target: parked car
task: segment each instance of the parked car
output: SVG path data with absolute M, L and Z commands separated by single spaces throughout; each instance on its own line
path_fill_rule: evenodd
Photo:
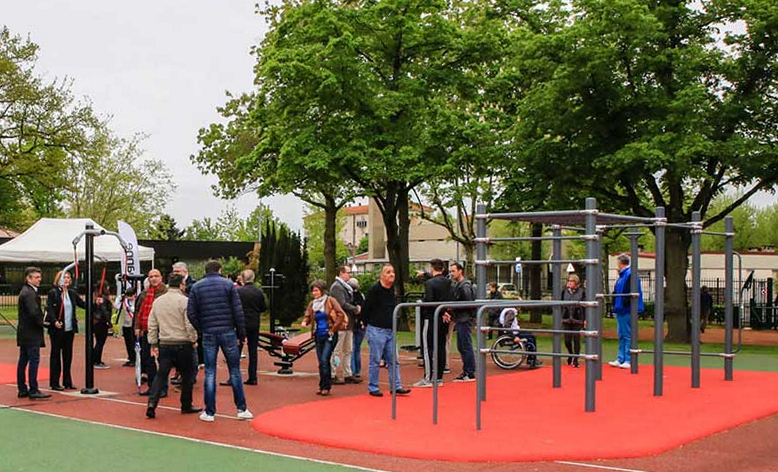
M 508 299 L 519 299 L 519 294 L 515 285 L 511 283 L 498 283 L 498 291 L 502 294 L 503 298 Z

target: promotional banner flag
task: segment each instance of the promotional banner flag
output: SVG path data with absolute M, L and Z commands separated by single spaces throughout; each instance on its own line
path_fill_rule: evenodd
M 129 277 L 141 275 L 140 257 L 137 239 L 134 229 L 124 221 L 118 220 L 118 232 L 122 239 L 126 242 L 128 246 L 125 250 L 126 256 L 122 262 L 122 273 L 127 275 Z

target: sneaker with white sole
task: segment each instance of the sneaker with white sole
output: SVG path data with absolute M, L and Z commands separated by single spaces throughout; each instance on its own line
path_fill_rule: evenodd
M 613 360 L 613 361 L 608 362 L 608 364 L 614 367 L 621 367 L 621 363 L 617 360 Z
M 412 385 L 414 386 L 412 387 L 419 388 L 430 388 L 434 385 L 429 381 L 423 378 Z
M 205 422 L 214 422 L 215 418 L 214 415 L 210 415 L 206 413 L 208 412 L 203 411 L 199 417 L 199 419 Z
M 254 418 L 253 414 L 247 409 L 245 410 L 239 410 L 237 414 L 237 418 L 243 420 L 250 420 Z
M 631 363 L 627 362 L 623 362 L 625 363 L 622 363 L 618 366 L 622 369 L 630 369 L 631 367 Z
M 476 379 L 475 375 L 471 375 L 464 373 L 462 373 L 454 379 L 452 380 L 455 382 L 472 382 L 476 381 Z

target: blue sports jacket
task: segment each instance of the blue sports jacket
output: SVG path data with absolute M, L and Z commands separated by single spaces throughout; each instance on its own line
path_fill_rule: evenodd
M 621 294 L 630 293 L 630 281 L 631 267 L 627 267 L 619 273 L 619 277 L 615 284 L 613 292 L 615 294 Z M 613 308 L 613 312 L 617 315 L 625 315 L 630 313 L 631 301 L 632 297 L 614 297 Z M 638 291 L 639 295 L 638 300 L 638 313 L 642 313 L 644 310 L 644 304 L 642 290 L 639 282 L 638 284 Z
M 235 330 L 239 339 L 244 339 L 246 335 L 244 315 L 238 292 L 233 283 L 217 273 L 210 273 L 193 285 L 188 298 L 187 314 L 191 324 L 199 331 L 210 334 L 218 334 Z

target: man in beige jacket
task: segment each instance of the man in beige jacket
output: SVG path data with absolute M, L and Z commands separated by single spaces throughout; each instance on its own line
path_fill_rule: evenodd
M 179 274 L 172 274 L 169 279 L 168 291 L 154 301 L 148 321 L 148 337 L 149 343 L 152 347 L 152 354 L 159 359 L 159 371 L 155 378 L 150 392 L 146 414 L 146 418 L 154 418 L 157 404 L 164 385 L 173 366 L 182 374 L 181 389 L 181 414 L 197 413 L 203 410 L 192 405 L 193 375 L 193 354 L 197 339 L 196 331 L 187 318 L 187 307 L 188 299 L 185 294 L 185 278 Z

